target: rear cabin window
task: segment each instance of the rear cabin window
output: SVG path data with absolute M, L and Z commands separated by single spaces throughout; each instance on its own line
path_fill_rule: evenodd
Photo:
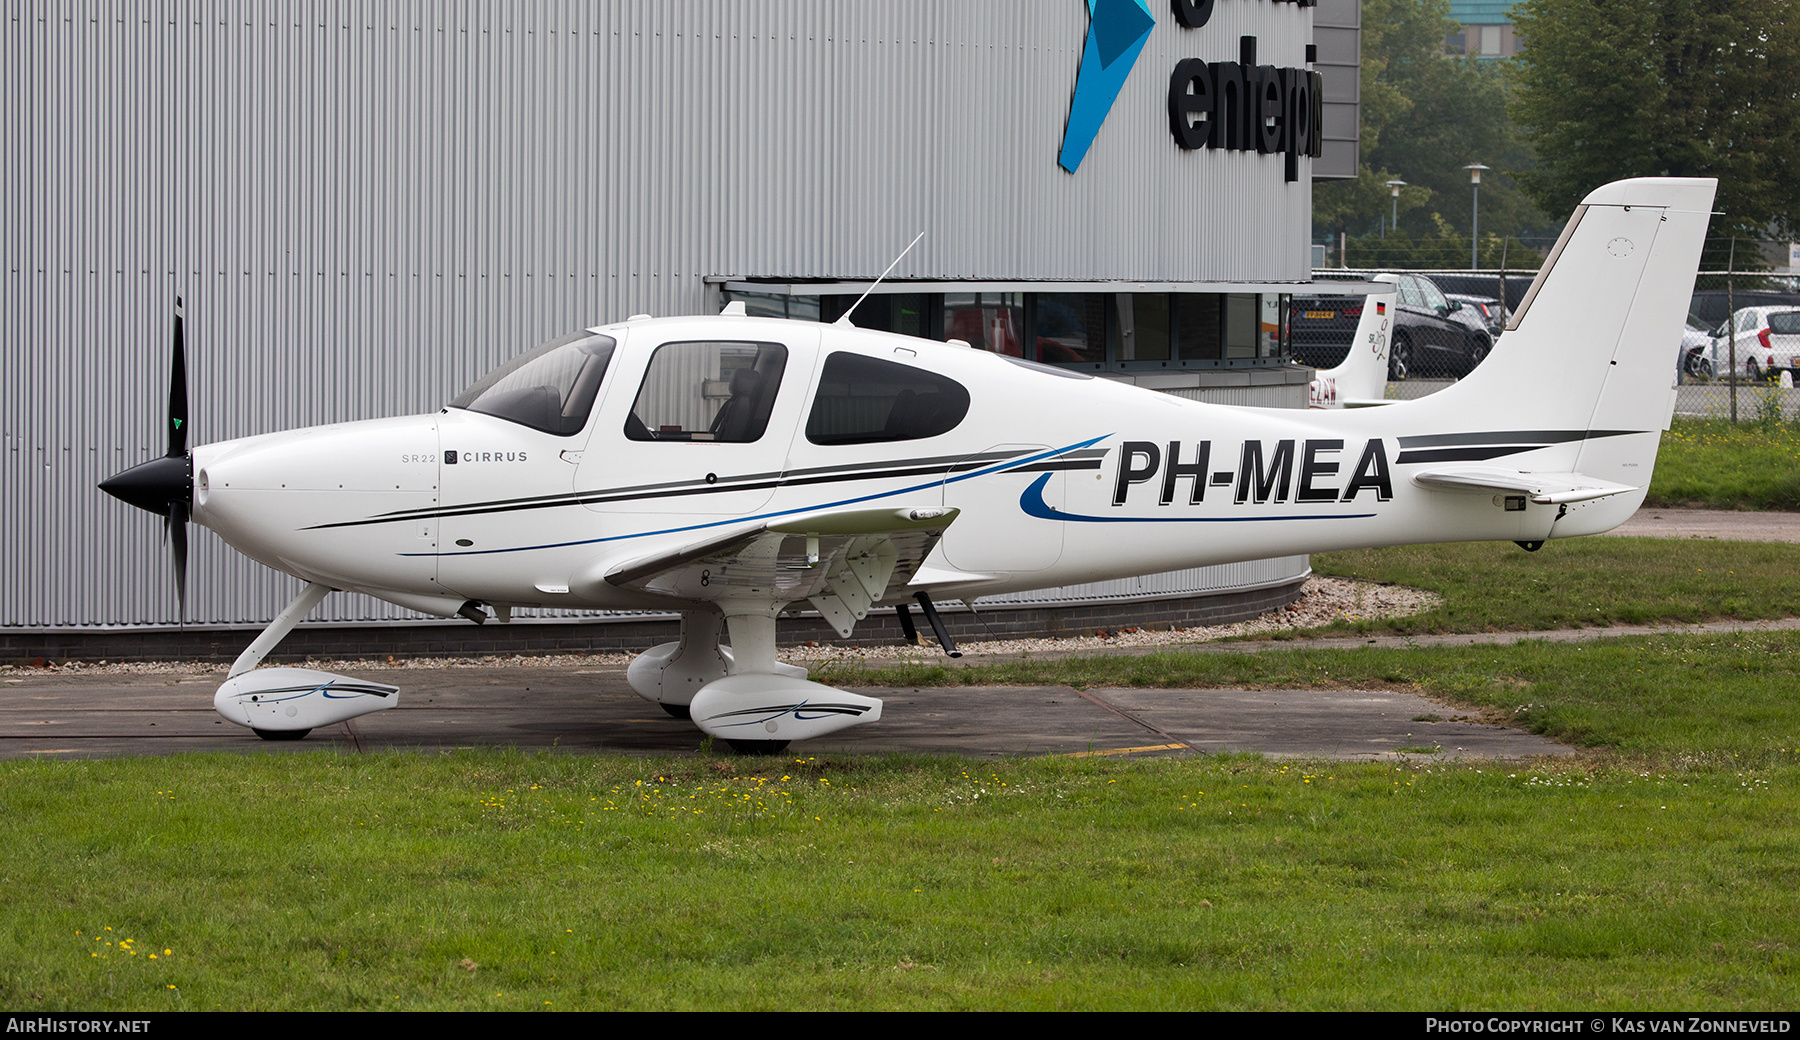
M 653 355 L 624 432 L 629 440 L 746 443 L 761 439 L 768 424 L 787 359 L 787 349 L 780 344 L 748 342 L 679 342 L 661 345 Z
M 1791 311 L 1771 313 L 1768 317 L 1769 328 L 1773 334 L 1790 335 L 1800 333 L 1800 312 Z
M 847 352 L 832 353 L 824 363 L 819 385 L 806 426 L 807 440 L 819 445 L 840 445 L 921 439 L 936 436 L 954 429 L 966 416 L 970 402 L 968 391 L 956 381 L 918 368 Z

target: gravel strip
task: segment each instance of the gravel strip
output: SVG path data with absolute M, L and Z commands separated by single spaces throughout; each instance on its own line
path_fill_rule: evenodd
M 1318 627 L 1339 619 L 1371 619 L 1400 617 L 1425 612 L 1443 601 L 1436 593 L 1400 586 L 1327 577 L 1309 578 L 1299 598 L 1287 607 L 1254 619 L 1225 625 L 1153 631 L 1131 627 L 1077 637 L 974 641 L 958 644 L 966 657 L 1095 651 L 1113 649 L 1179 645 L 1266 632 Z M 477 657 L 390 658 L 386 660 L 308 660 L 305 666 L 326 670 L 438 669 L 460 667 L 540 667 L 625 666 L 635 654 L 615 652 L 584 655 L 501 655 Z M 939 660 L 942 654 L 934 643 L 925 647 L 897 644 L 784 646 L 778 656 L 792 662 Z M 208 662 L 91 662 L 73 661 L 42 667 L 0 665 L 0 675 L 35 674 L 203 674 L 228 672 L 229 664 Z

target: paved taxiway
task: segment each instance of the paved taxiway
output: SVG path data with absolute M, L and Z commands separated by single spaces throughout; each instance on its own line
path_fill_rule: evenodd
M 224 671 L 147 674 L 23 672 L 0 684 L 0 757 L 92 757 L 202 751 L 281 753 L 329 747 L 355 752 L 391 748 L 511 747 L 632 753 L 694 752 L 702 735 L 629 692 L 622 667 L 464 667 L 370 671 L 368 676 L 401 685 L 400 707 L 316 731 L 303 742 L 269 743 L 220 719 L 210 704 Z M 882 721 L 803 744 L 806 751 L 925 752 L 983 756 L 1035 754 L 1180 754 L 1249 751 L 1278 756 L 1372 758 L 1398 756 L 1404 749 L 1443 748 L 1434 758 L 1569 755 L 1574 750 L 1543 738 L 1477 720 L 1419 696 L 1388 691 L 1086 690 L 1057 687 L 957 687 L 865 690 L 885 701 Z M 1800 542 L 1800 515 L 1643 509 L 1616 534 Z M 1311 645 L 1350 648 L 1363 645 L 1505 643 L 1521 639 L 1574 640 L 1674 631 L 1800 628 L 1789 621 L 1372 639 L 1346 638 L 1305 641 Z M 1204 652 L 1254 652 L 1268 643 L 1210 643 L 1189 647 Z
M 300 742 L 268 743 L 218 717 L 210 703 L 223 672 L 144 674 L 43 674 L 8 678 L 0 698 L 0 757 L 96 757 L 202 751 L 281 753 L 329 747 L 355 752 L 394 748 L 438 750 L 492 746 L 629 753 L 695 752 L 703 736 L 688 723 L 669 718 L 628 690 L 622 668 L 483 667 L 368 672 L 403 687 L 398 707 L 318 730 Z M 1442 747 L 1439 757 L 1512 757 L 1570 754 L 1573 749 L 1503 726 L 1486 725 L 1416 695 L 1383 691 L 1087 690 L 1058 687 L 958 687 L 867 690 L 885 701 L 882 721 L 805 743 L 806 752 L 927 752 L 982 756 L 1045 754 L 1189 754 L 1197 752 L 1254 751 L 1278 756 L 1383 758 L 1411 749 Z

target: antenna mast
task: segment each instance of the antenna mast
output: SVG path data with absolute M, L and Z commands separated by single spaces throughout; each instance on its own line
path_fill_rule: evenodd
M 833 324 L 839 326 L 854 327 L 850 317 L 867 297 L 885 278 L 923 236 L 925 232 L 921 230 L 907 247 L 895 258 L 875 281 L 839 319 Z

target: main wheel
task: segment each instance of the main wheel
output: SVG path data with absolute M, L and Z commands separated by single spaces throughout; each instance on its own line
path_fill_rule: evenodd
M 1465 375 L 1473 372 L 1475 368 L 1479 366 L 1488 354 L 1492 345 L 1490 340 L 1484 335 L 1477 334 L 1473 337 L 1473 341 L 1469 351 L 1469 359 L 1468 368 Z
M 691 720 L 690 706 L 658 702 L 659 706 L 670 717 L 682 720 Z
M 785 740 L 740 740 L 728 739 L 727 743 L 735 753 L 742 755 L 772 755 L 779 754 L 787 748 L 790 742 Z
M 296 741 L 304 738 L 310 733 L 310 729 L 298 730 L 269 730 L 253 728 L 253 732 L 262 739 L 268 741 Z
M 1397 331 L 1393 335 L 1388 365 L 1388 380 L 1393 381 L 1402 381 L 1407 378 L 1412 359 L 1412 353 L 1409 339 L 1405 333 Z

